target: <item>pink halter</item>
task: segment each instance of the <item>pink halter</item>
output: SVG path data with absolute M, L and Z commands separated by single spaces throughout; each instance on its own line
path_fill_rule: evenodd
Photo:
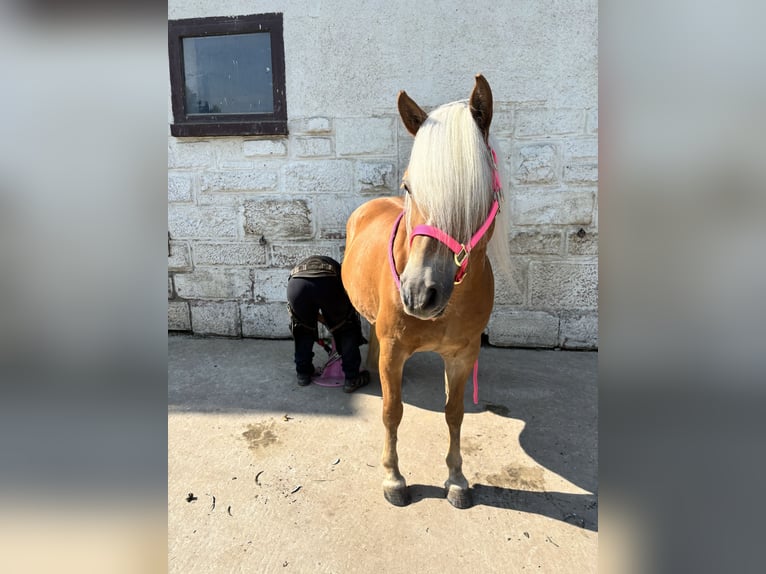
M 456 285 L 461 283 L 467 272 L 468 259 L 471 251 L 480 241 L 487 232 L 494 220 L 499 210 L 499 204 L 498 197 L 502 189 L 502 186 L 497 167 L 497 157 L 494 149 L 490 147 L 493 163 L 493 186 L 494 200 L 487 218 L 485 222 L 470 239 L 468 245 L 462 244 L 446 233 L 432 226 L 426 225 L 419 225 L 415 227 L 410 235 L 409 243 L 411 247 L 414 237 L 419 235 L 430 236 L 447 245 L 454 254 L 454 261 L 458 268 L 454 281 Z M 405 212 L 403 210 L 395 220 L 389 242 L 389 262 L 393 278 L 399 290 L 402 288 L 394 257 L 394 244 L 398 229 Z M 478 405 L 478 358 L 473 367 L 473 403 Z
M 410 234 L 409 243 L 410 247 L 415 236 L 428 236 L 436 239 L 447 246 L 454 254 L 454 262 L 458 268 L 454 281 L 457 286 L 461 283 L 467 272 L 468 259 L 471 252 L 489 230 L 499 210 L 498 196 L 502 188 L 497 166 L 497 157 L 493 148 L 489 148 L 493 159 L 493 187 L 494 199 L 487 218 L 482 226 L 476 231 L 467 244 L 462 244 L 445 232 L 432 226 L 422 224 L 415 227 Z M 389 261 L 394 279 L 398 288 L 401 288 L 400 281 L 395 265 L 393 254 L 394 242 L 399 225 L 404 214 L 404 210 L 396 220 L 393 228 L 389 245 Z

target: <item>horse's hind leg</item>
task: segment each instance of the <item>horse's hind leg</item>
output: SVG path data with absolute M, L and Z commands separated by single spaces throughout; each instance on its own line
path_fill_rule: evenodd
M 402 373 L 405 358 L 393 352 L 392 345 L 386 341 L 380 341 L 380 352 L 379 371 L 382 391 L 383 403 L 382 417 L 385 428 L 384 448 L 382 455 L 382 464 L 386 473 L 383 483 L 384 496 L 392 504 L 398 506 L 406 506 L 410 501 L 405 480 L 399 471 L 397 449 L 397 437 L 398 427 L 402 419 L 403 409 L 401 393 Z
M 368 343 L 368 351 L 366 359 L 366 366 L 369 371 L 378 371 L 380 349 L 378 338 L 376 332 L 375 323 L 370 323 L 370 335 Z
M 464 393 L 466 382 L 470 374 L 475 359 L 473 353 L 469 356 L 445 357 L 445 387 L 447 398 L 445 409 L 445 416 L 449 430 L 449 448 L 446 460 L 449 472 L 449 477 L 445 483 L 446 495 L 449 502 L 457 508 L 468 508 L 473 504 L 467 480 L 462 472 L 461 437 L 461 427 L 464 415 Z

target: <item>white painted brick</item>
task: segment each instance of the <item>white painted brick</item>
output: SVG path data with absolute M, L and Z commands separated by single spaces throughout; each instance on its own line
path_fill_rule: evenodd
M 598 336 L 598 316 L 597 312 L 561 312 L 560 324 L 559 345 L 565 349 L 597 349 L 599 341 Z
M 256 161 L 248 159 L 241 159 L 237 160 L 222 160 L 217 163 L 217 172 L 240 171 L 255 171 L 259 168 L 259 164 Z
M 512 171 L 514 180 L 518 185 L 541 184 L 557 184 L 558 160 L 558 153 L 556 145 L 549 143 L 543 144 L 531 144 L 519 146 L 514 155 L 514 167 Z
M 278 184 L 278 175 L 276 171 L 261 167 L 256 167 L 255 169 L 212 172 L 212 171 L 204 173 L 202 177 L 201 188 L 202 191 L 254 191 L 275 190 Z
M 309 238 L 313 236 L 312 218 L 307 202 L 302 199 L 290 200 L 264 199 L 264 200 L 244 201 L 245 233 L 249 235 L 255 235 L 258 239 L 262 236 L 269 242 L 275 239 L 286 239 Z
M 191 331 L 191 323 L 189 305 L 186 301 L 168 301 L 168 331 Z
M 577 159 L 581 159 L 585 158 L 590 159 L 596 159 L 598 156 L 598 138 L 592 137 L 586 138 L 577 138 L 564 140 L 563 145 L 563 154 L 566 160 Z
M 513 111 L 510 109 L 498 109 L 497 102 L 493 113 L 490 130 L 493 135 L 508 135 L 513 133 L 514 126 L 513 117 Z
M 228 137 L 218 138 L 211 139 L 210 142 L 215 160 L 215 164 L 220 170 L 223 165 L 230 163 L 242 162 L 244 159 L 242 148 L 243 137 Z
M 584 129 L 584 114 L 582 110 L 574 109 L 523 108 L 516 109 L 515 118 L 516 136 L 520 137 L 554 135 L 576 133 L 581 133 Z
M 171 276 L 168 276 L 168 299 L 170 299 L 174 297 L 173 288 L 173 281 Z
M 569 232 L 567 243 L 568 243 L 567 252 L 572 255 L 598 255 L 598 232 L 590 230 L 581 229 Z
M 262 303 L 258 304 L 242 303 L 240 309 L 242 324 L 242 335 L 246 337 L 269 338 L 289 338 L 291 334 L 289 328 L 290 319 L 286 303 Z
M 506 166 L 512 166 L 511 156 L 512 152 L 517 151 L 519 146 L 514 146 L 515 141 L 509 136 L 504 136 L 503 135 L 495 137 L 495 150 L 501 165 Z M 522 145 L 528 145 L 533 142 L 527 142 Z M 510 173 L 507 169 L 506 173 Z
M 584 131 L 585 125 L 584 111 L 577 109 L 553 109 L 550 113 L 548 121 L 549 131 L 550 134 L 557 134 L 580 133 Z
M 594 205 L 594 209 L 592 225 L 594 228 L 598 229 L 599 225 L 599 208 L 598 201 L 596 201 Z
M 193 199 L 193 180 L 191 174 L 183 173 L 168 173 L 168 202 L 191 202 Z
M 286 193 L 305 192 L 313 193 L 336 192 L 348 192 L 352 191 L 353 175 L 353 163 L 346 160 L 316 160 L 314 161 L 298 161 L 290 163 L 284 166 L 283 171 L 285 183 L 285 189 Z
M 327 133 L 332 131 L 332 123 L 330 118 L 324 117 L 311 117 L 309 118 L 301 118 L 290 120 L 289 125 L 290 133 L 298 134 L 301 133 L 312 134 Z
M 531 307 L 555 309 L 595 309 L 598 304 L 598 268 L 596 263 L 543 262 L 539 261 L 532 261 L 529 265 L 529 273 L 528 277 Z
M 168 258 L 168 270 L 170 271 L 179 272 L 190 271 L 192 268 L 189 246 L 187 242 L 175 241 L 170 241 L 169 245 L 170 249 L 170 254 Z
M 240 336 L 240 326 L 239 305 L 235 302 L 210 302 L 194 301 L 190 303 L 191 313 L 191 321 L 192 329 L 195 334 L 204 335 Z
M 398 189 L 398 184 L 395 167 L 392 163 L 358 162 L 356 166 L 356 173 L 357 189 L 363 193 L 375 192 L 380 193 L 388 192 Z
M 250 270 L 246 268 L 197 268 L 194 272 L 176 275 L 174 279 L 177 296 L 187 299 L 237 299 L 246 300 L 252 298 L 252 284 Z
M 340 260 L 340 253 L 337 245 L 331 244 L 320 244 L 313 242 L 309 243 L 300 243 L 272 245 L 271 265 L 274 267 L 281 267 L 290 269 L 305 258 L 314 255 L 322 255 L 331 257 L 336 260 Z
M 213 165 L 213 152 L 210 142 L 183 142 L 172 137 L 168 146 L 168 168 L 175 168 L 206 167 Z
M 332 139 L 327 137 L 298 137 L 293 140 L 293 144 L 296 157 L 325 157 L 333 154 L 332 145 Z
M 594 185 L 598 183 L 598 166 L 596 162 L 578 163 L 573 163 L 564 164 L 563 177 L 565 182 L 572 184 Z
M 249 157 L 257 156 L 276 157 L 287 156 L 287 144 L 285 139 L 268 139 L 266 140 L 247 140 L 242 143 L 242 152 L 244 156 Z
M 580 225 L 588 225 L 592 221 L 594 202 L 594 193 L 590 191 L 561 191 L 515 190 L 512 200 L 512 217 L 515 224 L 522 225 L 563 225 L 567 224 Z
M 528 109 L 518 109 L 515 114 L 516 118 L 515 134 L 520 137 L 529 136 L 541 136 L 547 134 L 547 121 L 549 110 L 545 108 L 536 108 Z
M 520 231 L 512 234 L 510 240 L 510 252 L 514 254 L 557 254 L 561 251 L 562 241 L 561 232 Z
M 237 236 L 238 218 L 236 209 L 229 207 L 200 207 L 170 204 L 168 208 L 168 229 L 172 238 L 224 238 Z
M 239 211 L 242 203 L 244 199 L 243 195 L 249 192 L 236 192 L 230 191 L 226 192 L 220 191 L 210 192 L 202 192 L 196 195 L 196 204 L 199 206 L 205 206 L 228 207 Z
M 340 118 L 335 120 L 336 138 L 336 151 L 339 156 L 368 155 L 394 155 L 396 151 L 395 140 L 395 128 L 393 118 L 371 118 Z
M 331 123 L 329 119 L 324 117 L 316 117 L 310 118 L 306 121 L 306 132 L 325 132 L 331 130 Z
M 341 239 L 346 237 L 346 224 L 349 217 L 354 210 L 360 205 L 369 199 L 362 196 L 323 195 L 318 197 L 315 201 L 315 211 L 318 222 L 318 234 L 321 239 Z
M 287 283 L 289 276 L 289 269 L 281 269 L 270 268 L 266 269 L 255 269 L 251 271 L 251 275 L 253 283 L 253 298 L 256 302 L 279 301 L 286 301 L 286 293 Z
M 265 265 L 267 262 L 267 247 L 254 242 L 230 243 L 206 243 L 202 242 L 193 244 L 193 257 L 195 265 Z
M 547 312 L 522 310 L 510 310 L 501 308 L 494 311 L 490 319 L 488 327 L 489 344 L 500 346 L 511 346 L 539 348 L 540 347 L 549 348 L 557 346 L 559 334 L 559 318 Z
M 494 271 L 495 294 L 495 306 L 512 305 L 523 305 L 525 301 L 526 269 L 527 264 L 525 260 L 513 257 L 512 260 L 511 271 L 509 275 L 501 274 L 498 269 Z
M 587 129 L 588 133 L 598 133 L 598 125 L 599 121 L 598 110 L 599 109 L 596 108 L 587 110 Z
M 400 135 L 398 140 L 397 173 L 397 186 L 402 179 L 406 170 L 407 170 L 409 163 L 414 140 L 412 136 L 407 133 Z

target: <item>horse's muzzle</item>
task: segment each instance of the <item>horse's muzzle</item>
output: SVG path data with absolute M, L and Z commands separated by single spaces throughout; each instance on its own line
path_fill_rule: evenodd
M 449 298 L 450 293 L 445 294 L 443 289 L 436 283 L 411 282 L 403 281 L 401 287 L 401 298 L 404 310 L 406 314 L 422 319 L 435 319 L 442 315 L 446 308 Z

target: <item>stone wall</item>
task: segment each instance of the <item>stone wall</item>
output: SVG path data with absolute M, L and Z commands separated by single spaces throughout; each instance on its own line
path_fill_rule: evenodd
M 491 345 L 596 349 L 598 342 L 597 315 L 598 292 L 597 119 L 595 40 L 595 2 L 575 2 L 563 11 L 564 20 L 538 20 L 543 8 L 530 3 L 511 9 L 519 19 L 535 22 L 537 32 L 553 38 L 552 51 L 559 53 L 558 43 L 569 43 L 566 59 L 540 77 L 532 74 L 550 55 L 525 54 L 521 61 L 490 69 L 448 44 L 447 63 L 433 63 L 434 70 L 412 63 L 410 50 L 395 43 L 395 33 L 382 48 L 395 63 L 408 63 L 383 74 L 376 66 L 376 55 L 333 63 L 346 75 L 331 101 L 332 87 L 320 82 L 326 72 L 307 67 L 304 60 L 323 55 L 327 59 L 370 31 L 349 29 L 349 38 L 337 36 L 336 45 L 307 45 L 300 30 L 332 35 L 346 2 L 308 3 L 303 13 L 299 3 L 270 2 L 262 11 L 284 11 L 289 137 L 168 138 L 168 329 L 207 335 L 258 337 L 289 337 L 285 298 L 286 275 L 295 262 L 310 254 L 325 254 L 342 260 L 346 219 L 356 206 L 375 197 L 399 194 L 398 184 L 407 163 L 412 141 L 396 115 L 396 90 L 405 88 L 425 109 L 468 96 L 476 72 L 483 71 L 493 87 L 496 102 L 492 130 L 499 142 L 498 153 L 508 175 L 507 200 L 511 221 L 509 241 L 514 271 L 513 277 L 498 277 L 495 310 L 487 330 Z M 224 12 L 171 1 L 170 17 L 252 14 L 246 5 Z M 503 40 L 511 51 L 525 38 L 504 39 L 501 27 L 488 26 L 482 39 L 489 47 Z M 531 30 L 524 32 L 528 45 L 538 41 Z M 350 86 L 365 97 L 339 90 Z M 447 16 L 447 25 L 467 16 Z M 569 77 L 578 65 L 584 77 Z M 380 11 L 396 10 L 387 3 Z

